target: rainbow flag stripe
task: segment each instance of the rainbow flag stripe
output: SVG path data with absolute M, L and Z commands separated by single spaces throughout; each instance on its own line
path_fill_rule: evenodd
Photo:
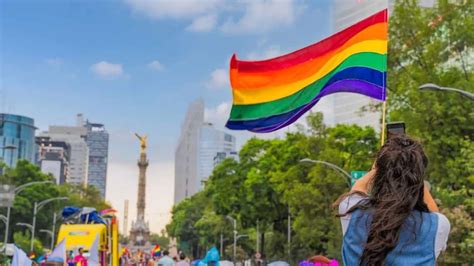
M 380 100 L 385 101 L 387 61 L 387 34 L 388 30 L 387 13 L 385 9 L 319 42 L 289 54 L 263 61 L 240 61 L 233 55 L 230 65 L 230 78 L 233 96 L 233 104 L 229 120 L 226 125 L 229 129 L 240 130 L 247 130 L 255 132 L 271 132 L 291 124 L 307 111 L 311 109 L 323 96 L 339 92 L 349 92 L 362 94 Z

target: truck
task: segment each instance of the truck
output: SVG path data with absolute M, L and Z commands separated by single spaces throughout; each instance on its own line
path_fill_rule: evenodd
M 57 242 L 58 244 L 65 239 L 66 251 L 68 255 L 70 251 L 77 252 L 78 248 L 82 248 L 85 255 L 90 254 L 94 242 L 98 237 L 98 247 L 99 261 L 101 266 L 119 266 L 119 248 L 118 221 L 116 217 L 113 217 L 106 220 L 105 224 L 101 223 L 66 223 L 61 225 L 58 234 Z

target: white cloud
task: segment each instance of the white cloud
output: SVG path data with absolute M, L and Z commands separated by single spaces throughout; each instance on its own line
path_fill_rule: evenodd
M 164 68 L 163 64 L 162 64 L 157 60 L 153 60 L 155 61 L 150 62 L 147 66 L 151 69 L 158 71 L 162 71 Z
M 229 102 L 222 102 L 218 106 L 211 108 L 207 108 L 206 106 L 204 113 L 204 119 L 206 122 L 210 122 L 214 124 L 217 128 L 224 128 L 227 120 L 228 120 L 232 104 Z
M 63 60 L 60 58 L 49 58 L 44 61 L 49 65 L 54 67 L 58 67 L 62 65 L 63 65 Z
M 296 12 L 299 8 L 294 0 L 246 0 L 244 7 L 244 15 L 238 19 L 230 18 L 221 26 L 221 31 L 228 33 L 259 33 L 266 32 L 285 26 L 291 25 L 294 21 L 296 17 Z
M 224 1 L 220 0 L 172 0 L 126 0 L 126 3 L 130 5 L 134 11 L 145 14 L 147 16 L 154 19 L 170 18 L 179 19 L 191 19 L 197 16 L 200 16 L 216 9 Z
M 124 0 L 136 14 L 142 14 L 147 17 L 153 19 L 170 19 L 181 20 L 190 22 L 186 29 L 190 31 L 199 32 L 208 32 L 216 28 L 218 22 L 217 17 L 222 18 L 225 22 L 219 26 L 222 32 L 229 33 L 261 33 L 270 31 L 285 26 L 291 25 L 295 20 L 299 11 L 303 9 L 302 1 L 298 0 L 243 0 L 239 1 L 219 0 Z
M 110 63 L 106 61 L 101 61 L 91 66 L 91 70 L 96 74 L 104 78 L 115 78 L 120 76 L 124 74 L 123 68 L 121 64 L 116 64 Z
M 213 71 L 210 76 L 210 80 L 206 83 L 206 87 L 212 89 L 217 89 L 227 87 L 230 85 L 229 76 L 228 70 L 222 68 L 218 68 Z
M 201 16 L 194 19 L 192 23 L 187 27 L 187 30 L 195 32 L 208 32 L 214 29 L 216 25 L 217 21 L 217 16 L 214 14 L 209 14 L 207 15 Z
M 272 45 L 262 51 L 253 51 L 249 53 L 246 57 L 247 60 L 261 60 L 273 58 L 283 55 L 283 52 L 278 45 Z

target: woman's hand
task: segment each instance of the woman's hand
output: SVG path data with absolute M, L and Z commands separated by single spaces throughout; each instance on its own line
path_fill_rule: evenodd
M 361 178 L 357 180 L 351 189 L 351 192 L 357 191 L 362 192 L 366 194 L 368 194 L 368 187 L 371 181 L 374 177 L 376 172 L 375 164 L 374 164 L 371 170 L 368 172 Z

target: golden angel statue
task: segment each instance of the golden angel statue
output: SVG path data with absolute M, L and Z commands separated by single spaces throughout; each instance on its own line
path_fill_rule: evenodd
M 141 152 L 144 153 L 146 149 L 147 145 L 147 135 L 141 136 L 139 134 L 135 133 L 135 135 L 136 135 L 140 142 Z

